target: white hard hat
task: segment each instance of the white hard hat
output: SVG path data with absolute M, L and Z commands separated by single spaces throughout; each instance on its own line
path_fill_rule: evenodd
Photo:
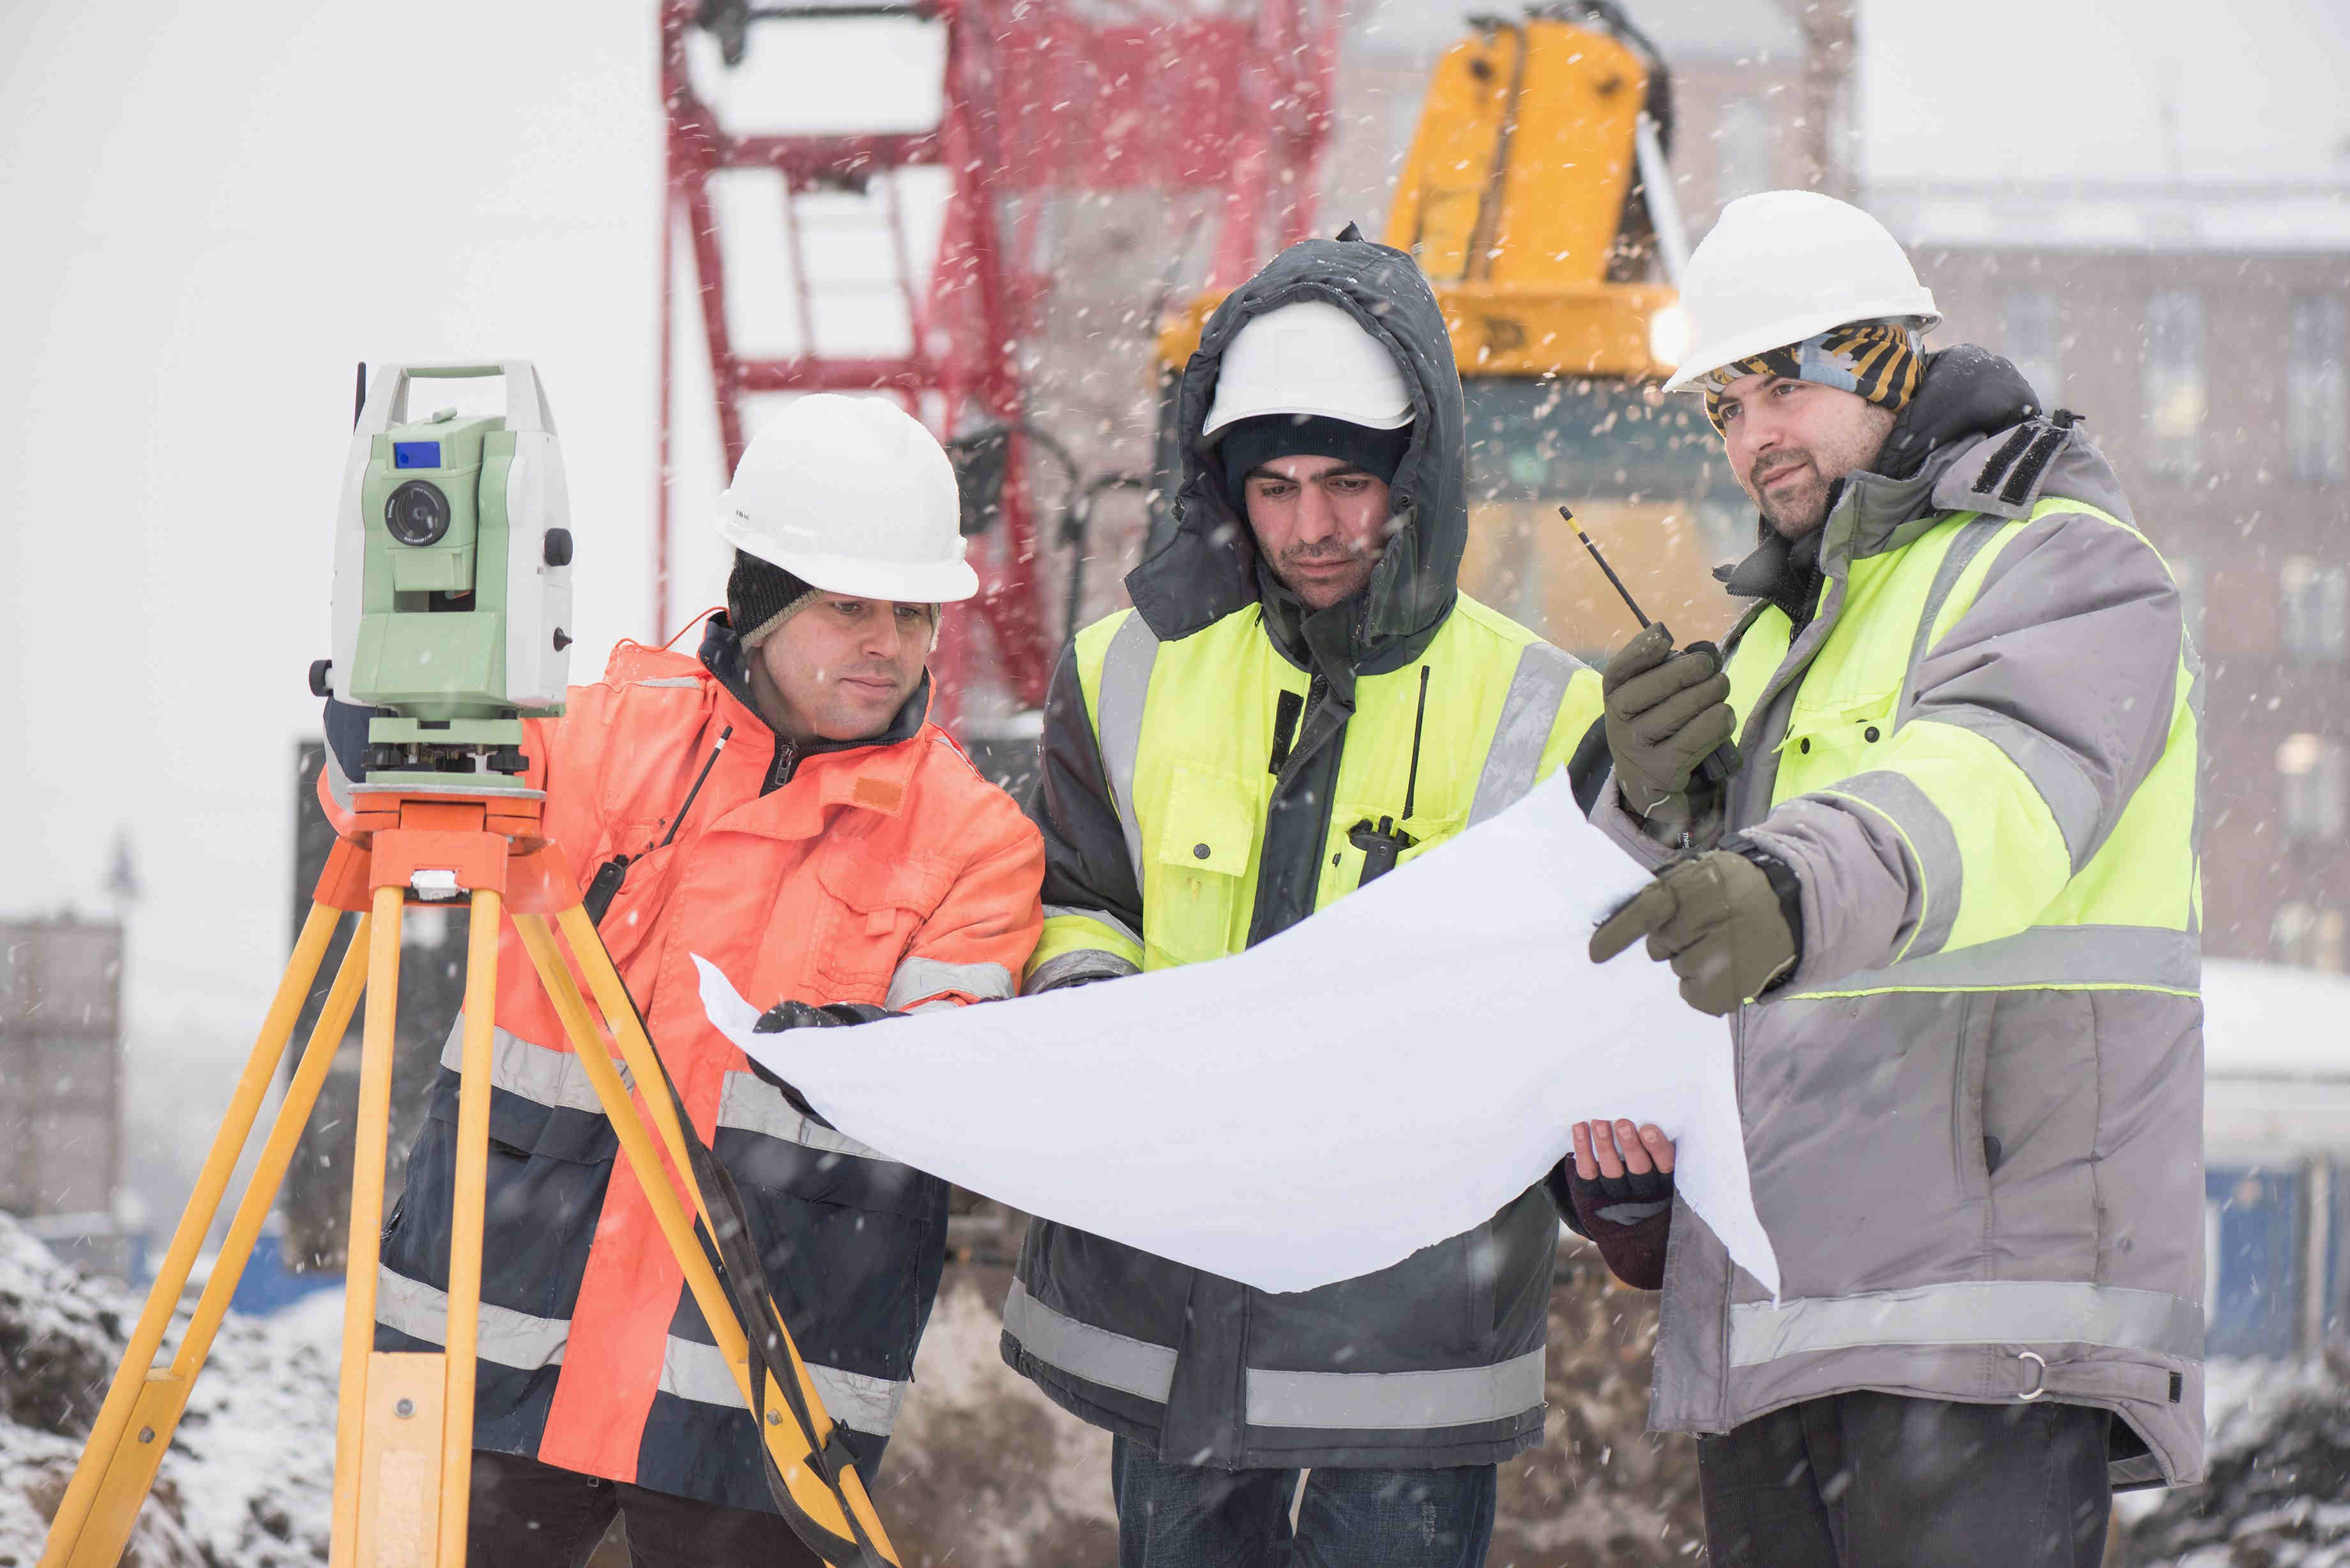
M 829 593 L 900 602 L 943 602 L 968 599 L 977 591 L 977 576 L 966 561 L 958 485 L 951 460 L 926 427 L 884 399 L 816 393 L 797 399 L 762 427 L 748 444 L 717 510 L 716 531 L 724 541 Z
M 1238 421 L 1272 414 L 1323 416 L 1381 431 L 1399 428 L 1413 421 L 1412 397 L 1394 356 L 1341 306 L 1324 301 L 1300 301 L 1275 309 L 1247 322 L 1232 338 L 1222 355 L 1217 384 L 1201 435 L 1203 441 Z
M 1919 283 L 1907 254 L 1879 221 L 1855 206 L 1812 191 L 1774 191 L 1744 197 L 1730 202 L 1685 266 L 1680 294 L 1692 347 L 1664 389 L 1679 391 L 1723 366 L 1847 323 L 1893 319 L 1927 330 L 1941 320 L 1930 293 Z

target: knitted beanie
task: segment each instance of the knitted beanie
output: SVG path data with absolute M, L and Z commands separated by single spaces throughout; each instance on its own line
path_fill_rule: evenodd
M 1250 472 L 1267 462 L 1296 454 L 1337 458 L 1390 484 L 1410 444 L 1411 425 L 1386 431 L 1324 416 L 1270 414 L 1240 421 L 1220 433 L 1217 448 L 1226 493 L 1237 510 L 1243 506 L 1243 484 Z
M 1919 335 L 1912 327 L 1895 322 L 1869 322 L 1841 325 L 1798 342 L 1739 359 L 1709 373 L 1702 380 L 1709 421 L 1721 431 L 1720 399 L 1724 389 L 1740 379 L 1757 374 L 1806 381 L 1854 393 L 1872 404 L 1898 414 L 1915 394 L 1922 374 Z
M 726 595 L 730 620 L 745 649 L 755 648 L 792 617 L 815 600 L 819 591 L 792 573 L 738 548 L 728 582 Z

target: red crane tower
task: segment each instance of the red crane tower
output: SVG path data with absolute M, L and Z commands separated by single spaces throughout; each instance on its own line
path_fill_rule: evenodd
M 667 114 L 667 221 L 690 234 L 723 461 L 729 472 L 746 441 L 744 399 L 763 393 L 892 392 L 949 443 L 964 485 L 966 531 L 982 585 L 974 613 L 951 618 L 933 664 L 942 722 L 954 722 L 963 687 L 988 670 L 1022 706 L 1041 704 L 1055 643 L 1070 628 L 1048 625 L 1037 571 L 1040 534 L 1030 466 L 1039 449 L 1062 465 L 1074 494 L 1078 478 L 1063 445 L 1029 408 L 1022 352 L 1054 309 L 1067 236 L 1097 196 L 1148 195 L 1177 215 L 1188 198 L 1209 230 L 1204 275 L 1182 285 L 1233 285 L 1274 250 L 1307 234 L 1320 156 L 1328 137 L 1336 48 L 1337 0 L 915 0 L 907 4 L 757 4 L 751 0 L 661 0 L 661 82 Z M 879 18 L 911 19 L 943 31 L 942 114 L 929 130 L 777 134 L 730 130 L 695 87 L 691 57 L 714 54 L 723 70 L 741 65 L 758 28 L 761 47 L 788 47 L 792 26 Z M 870 199 L 892 249 L 907 348 L 899 354 L 828 355 L 818 347 L 816 324 L 827 306 L 806 265 L 803 202 L 846 192 Z M 763 358 L 740 351 L 728 301 L 747 281 L 731 274 L 713 180 L 751 169 L 781 176 L 783 249 L 770 275 L 785 275 L 799 329 L 795 354 Z M 660 482 L 656 568 L 656 621 L 668 631 L 671 547 L 668 475 L 673 456 L 670 243 L 663 244 Z M 928 165 L 943 171 L 949 191 L 936 255 L 924 275 L 913 267 L 896 175 Z

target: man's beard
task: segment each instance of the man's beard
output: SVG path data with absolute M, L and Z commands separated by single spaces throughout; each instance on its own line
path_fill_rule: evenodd
M 1766 472 L 1760 458 L 1748 472 L 1749 487 L 1763 519 L 1780 535 L 1793 541 L 1818 528 L 1825 520 L 1830 482 L 1822 474 L 1815 457 L 1808 451 L 1798 452 L 1790 462 L 1784 450 L 1772 454 L 1772 464 Z M 1763 480 L 1778 481 L 1792 472 L 1799 476 L 1795 487 L 1773 493 L 1765 491 Z

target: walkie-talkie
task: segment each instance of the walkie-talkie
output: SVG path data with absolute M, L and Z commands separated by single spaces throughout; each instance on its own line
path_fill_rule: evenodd
M 1558 509 L 1563 518 L 1575 530 L 1577 535 L 1644 630 L 1652 624 L 1584 529 L 1575 524 L 1572 510 L 1563 504 Z M 1724 785 L 1742 763 L 1733 742 L 1726 741 L 1702 760 L 1695 771 L 1696 778 L 1716 788 Z M 1719 649 L 1711 641 L 1700 640 L 1679 651 L 1711 653 L 1719 669 L 1721 659 Z M 1659 627 L 1671 641 L 1669 628 Z

